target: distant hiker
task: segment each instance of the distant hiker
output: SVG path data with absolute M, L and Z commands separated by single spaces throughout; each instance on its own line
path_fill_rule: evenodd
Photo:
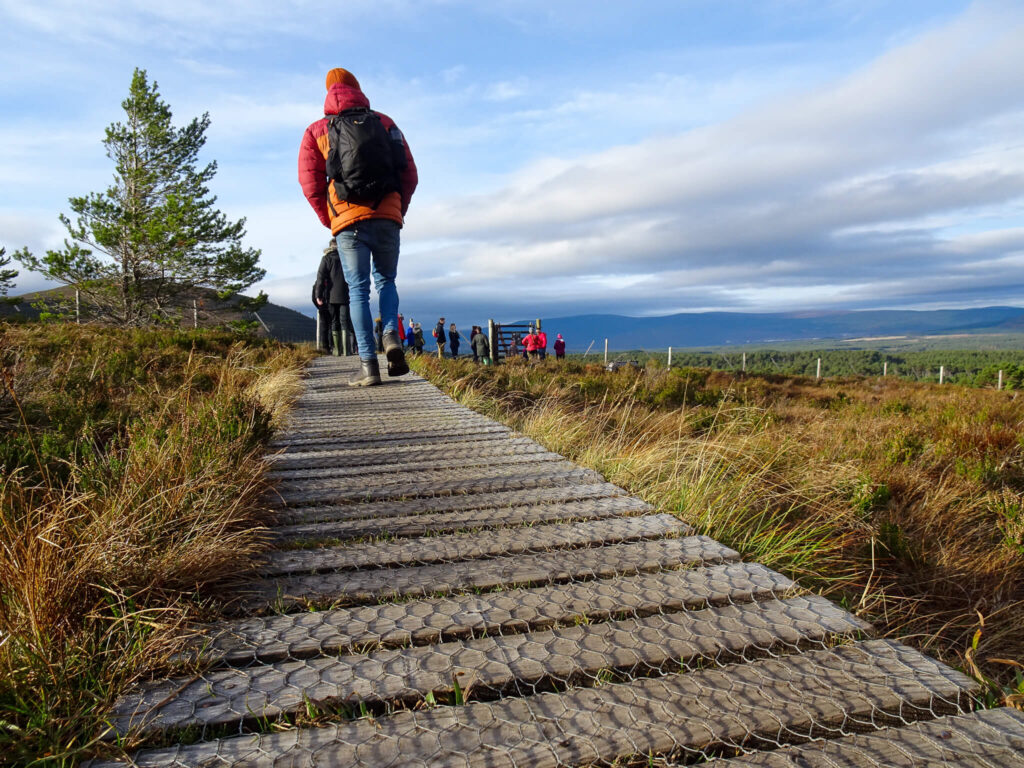
M 449 329 L 448 336 L 452 359 L 457 359 L 460 345 L 460 337 L 455 323 L 451 323 Z
M 469 339 L 470 343 L 470 347 L 474 363 L 478 363 L 479 359 L 476 349 L 476 347 L 473 341 L 476 335 L 480 330 L 479 326 L 474 325 L 471 328 Z
M 441 317 L 432 332 L 432 334 L 437 343 L 438 355 L 439 359 L 444 357 L 444 349 L 446 342 L 445 328 L 444 326 L 445 318 Z
M 520 334 L 516 333 L 513 333 L 510 342 L 508 355 L 510 359 L 517 357 L 520 353 L 520 349 L 519 345 L 520 339 Z
M 539 358 L 542 360 L 546 359 L 547 339 L 547 334 L 538 328 L 536 334 L 537 344 L 537 350 Z
M 415 331 L 413 321 L 410 317 L 409 324 L 405 332 L 405 338 L 406 346 L 410 348 L 410 349 L 414 347 L 415 339 Z
M 474 362 L 480 361 L 485 365 L 491 365 L 489 341 L 487 337 L 482 331 L 481 327 L 475 327 L 475 331 L 470 339 L 471 345 L 474 351 Z
M 538 355 L 538 339 L 532 327 L 529 332 L 523 339 L 524 351 L 525 352 L 524 357 L 531 359 L 537 359 Z
M 557 360 L 562 360 L 565 356 L 565 342 L 561 334 L 559 333 L 553 345 Z
M 350 296 L 350 306 L 362 371 L 348 383 L 353 386 L 371 386 L 381 382 L 373 335 L 373 318 L 369 303 L 371 273 L 383 317 L 382 342 L 390 376 L 401 376 L 409 371 L 397 332 L 399 300 L 395 283 L 400 246 L 400 231 L 412 196 L 419 182 L 416 166 L 403 134 L 389 116 L 371 110 L 355 76 L 340 67 L 327 72 L 324 117 L 309 125 L 302 138 L 298 161 L 298 177 L 304 194 L 317 215 L 335 237 Z
M 333 349 L 335 355 L 348 355 L 354 353 L 355 339 L 349 312 L 349 291 L 342 272 L 336 241 L 331 240 L 325 249 L 318 269 L 314 289 L 314 301 L 319 311 L 322 306 L 327 312 L 326 323 L 321 323 L 322 331 L 326 325 L 326 349 Z
M 414 346 L 417 354 L 422 354 L 425 344 L 421 323 L 414 323 Z

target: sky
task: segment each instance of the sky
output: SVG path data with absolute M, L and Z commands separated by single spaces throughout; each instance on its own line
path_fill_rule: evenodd
M 1024 2 L 931 0 L 636 0 L 629 4 L 573 0 L 178 0 L 170 4 L 124 0 L 0 0 L 0 246 L 41 252 L 62 245 L 68 198 L 106 189 L 113 173 L 101 143 L 105 126 L 120 119 L 134 67 L 144 68 L 181 125 L 208 111 L 211 121 L 201 159 L 219 164 L 211 189 L 227 217 L 247 219 L 245 244 L 262 250 L 263 288 L 274 302 L 311 313 L 310 286 L 328 236 L 296 182 L 297 149 L 305 127 L 323 114 L 324 74 L 337 65 L 354 72 L 373 106 L 398 122 L 415 157 L 421 179 L 403 229 L 398 284 L 404 314 L 431 324 L 440 314 L 461 323 L 593 313 L 652 315 L 700 311 L 768 312 L 1024 305 Z M 11 295 L 45 286 L 39 277 L 23 270 Z

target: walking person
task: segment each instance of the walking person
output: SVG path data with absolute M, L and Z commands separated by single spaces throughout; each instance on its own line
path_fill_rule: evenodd
M 413 319 L 410 318 L 408 327 L 405 332 L 405 336 L 406 346 L 413 350 L 415 343 L 415 331 Z
M 565 341 L 560 333 L 556 335 L 556 339 L 553 346 L 556 356 L 556 360 L 563 360 L 565 356 Z
M 414 159 L 401 131 L 389 116 L 373 111 L 355 76 L 340 67 L 327 72 L 324 116 L 308 126 L 302 138 L 298 161 L 298 177 L 304 194 L 317 216 L 335 237 L 350 298 L 350 308 L 362 371 L 348 383 L 353 386 L 369 386 L 381 383 L 373 330 L 373 316 L 370 309 L 370 276 L 377 291 L 382 322 L 382 342 L 390 376 L 401 376 L 409 371 L 397 332 L 399 301 L 396 283 L 401 227 L 419 179 Z
M 545 360 L 546 356 L 547 342 L 548 342 L 546 333 L 538 327 L 535 335 L 537 340 L 536 343 L 538 355 L 540 360 Z
M 536 360 L 538 356 L 537 347 L 538 339 L 532 327 L 531 327 L 527 335 L 523 338 L 524 352 L 524 357 L 528 359 Z
M 420 323 L 414 323 L 414 347 L 417 354 L 422 354 L 424 349 L 425 343 L 422 327 Z
M 443 358 L 446 341 L 446 333 L 444 325 L 445 318 L 441 317 L 432 332 L 437 344 L 438 358 Z
M 475 326 L 473 335 L 471 337 L 470 342 L 474 352 L 474 362 L 480 361 L 485 365 L 491 365 L 490 350 L 489 340 L 480 327 Z
M 460 337 L 455 323 L 451 323 L 449 329 L 448 336 L 451 353 L 451 358 L 457 359 L 460 346 Z
M 321 306 L 327 310 L 327 321 L 328 331 L 326 347 L 334 350 L 334 354 L 338 356 L 352 354 L 354 346 L 354 332 L 349 313 L 349 291 L 342 272 L 336 241 L 331 240 L 325 249 L 318 269 L 314 291 L 314 299 L 319 311 Z

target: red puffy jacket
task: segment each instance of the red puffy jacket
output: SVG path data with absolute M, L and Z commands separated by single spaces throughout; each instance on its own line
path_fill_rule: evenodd
M 418 173 L 409 147 L 405 142 L 406 166 L 400 177 L 401 191 L 388 194 L 375 209 L 350 203 L 338 199 L 326 176 L 326 160 L 328 153 L 328 119 L 324 117 L 314 122 L 306 130 L 302 139 L 298 159 L 298 178 L 304 194 L 323 224 L 335 234 L 356 222 L 372 218 L 389 218 L 401 225 L 418 182 Z M 330 117 L 344 110 L 358 107 L 369 108 L 369 101 L 360 89 L 337 82 L 329 87 L 324 106 L 324 114 Z M 389 116 L 379 113 L 385 130 L 391 131 L 395 125 Z

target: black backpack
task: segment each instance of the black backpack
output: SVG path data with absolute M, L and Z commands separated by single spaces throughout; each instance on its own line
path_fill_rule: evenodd
M 329 150 L 326 163 L 326 173 L 333 183 L 337 197 L 347 202 L 376 208 L 387 194 L 400 190 L 399 174 L 406 164 L 404 145 L 401 134 L 396 127 L 390 136 L 378 114 L 366 108 L 353 108 L 330 117 L 328 130 Z

